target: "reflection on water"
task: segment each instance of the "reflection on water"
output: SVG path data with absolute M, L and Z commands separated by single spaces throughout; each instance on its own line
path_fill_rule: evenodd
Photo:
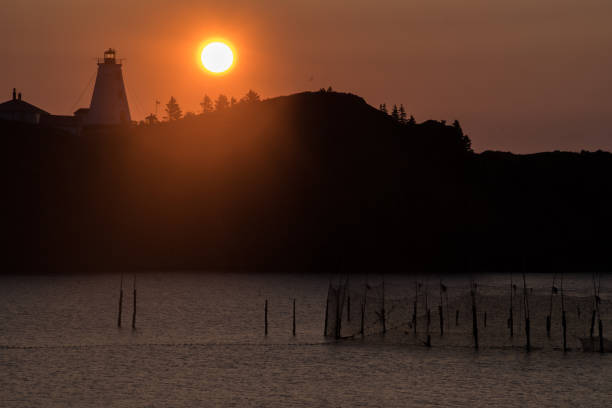
M 397 334 L 386 338 L 329 342 L 322 337 L 328 276 L 254 275 L 231 273 L 139 273 L 137 330 L 131 330 L 132 297 L 131 276 L 126 275 L 123 308 L 123 328 L 116 328 L 120 275 L 95 275 L 0 277 L 0 396 L 1 406 L 289 406 L 404 406 L 408 405 L 523 406 L 557 406 L 562 405 L 605 406 L 612 391 L 612 355 L 574 351 L 566 354 L 547 348 L 528 354 L 519 349 L 485 348 L 476 354 L 470 347 L 424 347 L 404 342 Z M 397 296 L 414 285 L 412 277 L 387 277 L 388 297 Z M 587 275 L 567 277 L 566 284 L 577 295 L 588 296 L 592 281 Z M 531 286 L 545 288 L 551 285 L 549 275 L 529 276 Z M 269 299 L 269 336 L 264 336 L 264 300 Z M 297 337 L 292 337 L 292 298 L 297 304 Z M 452 288 L 468 284 L 467 277 L 446 278 Z M 481 283 L 505 282 L 506 276 L 479 277 Z M 602 296 L 609 296 L 610 276 L 604 276 Z

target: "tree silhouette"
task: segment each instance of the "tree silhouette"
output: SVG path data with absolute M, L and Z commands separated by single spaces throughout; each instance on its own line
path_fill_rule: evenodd
M 165 119 L 169 121 L 174 121 L 180 119 L 182 116 L 182 112 L 179 105 L 176 100 L 172 95 L 171 97 L 165 108 L 166 114 Z
M 416 123 L 416 121 L 413 115 L 410 115 L 410 117 L 407 123 L 407 124 L 411 125 L 415 125 Z
M 185 113 L 184 117 L 185 119 L 189 118 L 193 118 L 197 115 L 193 112 L 189 111 Z
M 220 94 L 215 102 L 215 107 L 216 111 L 221 111 L 226 109 L 230 106 L 228 97 L 224 94 Z
M 260 101 L 260 97 L 258 93 L 250 89 L 247 93 L 241 100 L 242 103 L 253 103 L 258 102 Z
M 406 122 L 406 112 L 404 107 L 402 103 L 399 108 L 399 121 L 403 124 L 407 123 Z
M 385 103 L 381 104 L 380 104 L 379 108 L 383 113 L 388 114 L 387 108 Z
M 208 113 L 213 111 L 214 109 L 212 99 L 206 94 L 205 94 L 203 99 L 200 103 L 200 105 L 202 109 L 202 114 Z
M 398 108 L 396 104 L 394 104 L 391 115 L 394 120 L 399 121 L 399 112 Z
M 236 105 L 237 103 L 237 102 L 236 98 L 232 96 L 230 100 L 230 106 L 232 106 L 232 107 Z
M 149 125 L 153 125 L 154 124 L 159 123 L 159 121 L 156 115 L 152 113 L 146 117 L 145 118 L 145 123 Z
M 471 141 L 468 136 L 464 134 L 461 126 L 458 120 L 455 120 L 452 125 L 454 129 L 456 129 L 457 132 L 460 137 L 460 141 L 462 145 L 463 148 L 468 152 L 473 152 L 471 145 Z
M 455 120 L 452 125 L 462 136 L 463 134 L 463 132 L 460 124 L 458 120 Z

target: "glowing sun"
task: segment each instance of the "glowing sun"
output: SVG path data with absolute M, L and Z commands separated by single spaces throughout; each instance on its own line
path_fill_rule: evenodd
M 222 73 L 228 70 L 232 65 L 234 60 L 234 56 L 231 48 L 226 44 L 222 42 L 211 42 L 204 47 L 201 54 L 201 60 L 204 67 L 209 71 L 213 73 Z

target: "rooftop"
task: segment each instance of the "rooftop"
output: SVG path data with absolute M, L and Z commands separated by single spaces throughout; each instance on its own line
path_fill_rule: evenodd
M 21 99 L 21 93 L 17 95 L 16 91 L 17 90 L 13 89 L 13 98 L 10 100 L 0 104 L 0 112 L 23 113 L 32 113 L 49 114 L 49 113 L 33 105 L 26 102 Z

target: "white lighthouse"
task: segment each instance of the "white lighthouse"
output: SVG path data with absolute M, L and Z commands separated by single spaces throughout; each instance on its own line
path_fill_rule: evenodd
M 111 125 L 128 124 L 131 120 L 129 108 L 123 80 L 122 69 L 122 64 L 117 62 L 115 49 L 109 49 L 104 54 L 103 60 L 98 59 L 98 68 L 96 80 L 89 111 L 85 119 L 85 125 Z

